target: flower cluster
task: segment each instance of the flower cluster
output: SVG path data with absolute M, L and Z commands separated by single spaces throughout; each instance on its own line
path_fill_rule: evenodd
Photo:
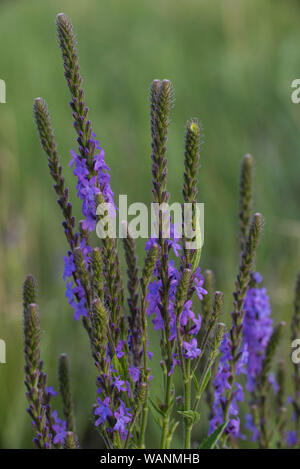
M 194 313 L 192 309 L 193 303 L 191 299 L 187 299 L 184 303 L 179 319 L 180 333 L 185 339 L 182 344 L 185 352 L 185 358 L 196 358 L 200 355 L 201 351 L 198 347 L 197 336 L 201 327 L 201 315 Z M 147 313 L 149 317 L 153 317 L 152 321 L 155 330 L 165 330 L 165 325 L 161 310 L 161 296 L 163 280 L 160 276 L 160 260 L 158 260 L 155 268 L 153 281 L 150 282 L 147 297 L 148 304 Z M 181 277 L 180 269 L 176 268 L 174 259 L 168 261 L 168 275 L 169 283 L 168 296 L 169 334 L 168 341 L 174 341 L 177 335 L 175 306 L 176 302 L 176 295 Z M 203 287 L 204 280 L 199 267 L 197 267 L 192 277 L 192 291 L 195 291 L 200 301 L 207 292 Z M 181 250 L 181 247 L 176 236 L 176 230 L 171 222 L 170 224 L 170 238 L 166 240 L 168 254 L 172 251 L 177 258 Z M 146 250 L 149 250 L 152 245 L 158 242 L 158 238 L 150 238 L 146 245 Z M 174 355 L 171 369 L 169 373 L 173 374 L 175 365 L 179 364 L 176 353 Z
M 245 315 L 243 325 L 243 330 L 244 340 L 247 345 L 249 356 L 247 366 L 247 388 L 250 392 L 254 390 L 256 384 L 256 380 L 261 371 L 263 361 L 265 357 L 265 351 L 273 330 L 272 326 L 273 322 L 271 316 L 271 309 L 268 296 L 265 287 L 255 287 L 248 289 L 246 296 L 244 306 Z M 257 285 L 262 282 L 262 276 L 258 273 L 256 273 L 251 276 Z
M 122 399 L 119 397 L 119 405 L 117 406 L 115 411 L 112 410 L 114 406 L 109 395 L 102 400 L 99 396 L 97 399 L 97 404 L 95 407 L 94 413 L 96 417 L 95 426 L 105 428 L 107 433 L 112 435 L 115 432 L 119 433 L 122 440 L 126 439 L 128 432 L 128 425 L 132 419 L 132 410 L 126 407 Z M 119 395 L 123 393 L 126 398 L 132 397 L 131 389 L 129 381 L 124 381 L 118 376 L 112 378 L 112 386 L 115 391 Z
M 225 333 L 220 348 L 221 355 L 217 372 L 213 385 L 214 389 L 214 401 L 212 411 L 212 417 L 209 426 L 209 434 L 216 430 L 216 428 L 224 422 L 224 414 L 223 410 L 226 403 L 226 395 L 228 391 L 233 391 L 233 397 L 228 406 L 227 413 L 228 423 L 226 429 L 226 433 L 234 437 L 240 437 L 240 423 L 238 403 L 244 401 L 244 394 L 243 389 L 240 383 L 236 381 L 231 385 L 230 380 L 232 374 L 231 369 L 232 355 L 230 338 L 228 333 Z M 246 343 L 243 347 L 241 354 L 236 367 L 236 375 L 245 374 L 249 355 Z
M 62 445 L 64 445 L 65 440 L 67 432 L 67 426 L 66 421 L 63 420 L 59 418 L 56 410 L 54 411 L 53 411 L 51 416 L 54 421 L 54 425 L 53 423 L 52 427 L 55 433 L 55 435 L 53 439 L 53 443 L 56 445 L 60 443 Z
M 104 151 L 99 144 L 94 133 L 93 133 L 85 148 L 79 147 L 79 154 L 78 154 L 71 150 L 72 159 L 70 165 L 73 169 L 73 173 L 77 178 L 77 195 L 82 201 L 82 213 L 84 217 L 83 224 L 83 229 L 93 232 L 96 224 L 96 204 L 95 199 L 97 194 L 102 194 L 105 202 L 110 204 L 114 207 L 113 193 L 110 186 L 110 169 L 105 162 L 105 156 Z M 92 151 L 93 157 L 92 167 L 88 168 L 87 162 Z M 83 151 L 86 157 L 82 158 Z
M 268 296 L 264 287 L 259 288 L 258 286 L 262 281 L 262 276 L 258 273 L 253 273 L 251 276 L 252 287 L 246 293 L 244 305 L 243 334 L 244 343 L 242 353 L 238 363 L 237 374 L 244 373 L 247 377 L 247 388 L 251 393 L 255 390 L 265 356 L 266 348 L 273 331 L 271 313 L 271 309 Z M 223 417 L 222 406 L 225 402 L 224 394 L 226 390 L 231 388 L 229 381 L 231 374 L 230 363 L 232 359 L 228 335 L 221 347 L 221 355 L 218 372 L 217 376 L 214 383 L 215 391 L 215 400 L 213 410 L 214 416 L 210 423 L 210 432 L 212 432 L 221 421 Z M 231 421 L 226 430 L 233 436 L 239 436 L 239 422 L 237 402 L 244 401 L 244 394 L 240 385 L 235 383 L 236 391 L 233 399 L 229 406 L 228 417 L 234 416 L 234 425 Z M 246 428 L 252 432 L 252 440 L 255 441 L 258 436 L 258 431 L 251 414 L 245 414 Z M 274 375 L 270 374 L 268 378 L 270 384 L 273 386 L 274 392 L 278 390 Z
M 81 225 L 82 229 L 90 232 L 94 230 L 96 225 L 96 196 L 101 193 L 105 202 L 110 204 L 113 209 L 115 208 L 113 197 L 113 193 L 110 186 L 110 179 L 109 168 L 106 164 L 104 158 L 104 151 L 100 146 L 94 133 L 85 150 L 86 158 L 82 158 L 83 147 L 79 147 L 79 154 L 71 151 L 72 159 L 69 165 L 73 168 L 73 172 L 77 179 L 77 195 L 82 201 L 82 212 L 84 219 Z M 66 286 L 66 297 L 70 305 L 74 311 L 74 319 L 78 321 L 81 316 L 88 317 L 86 294 L 79 277 L 72 281 L 67 281 Z M 72 251 L 68 251 L 68 255 L 63 258 L 65 263 L 64 268 L 63 279 L 72 278 L 76 268 Z M 87 270 L 90 263 L 91 247 L 88 245 L 85 237 L 81 237 L 79 243 Z M 91 146 L 94 152 L 92 169 L 89 169 L 87 163 Z
M 247 366 L 247 389 L 253 394 L 259 385 L 258 381 L 259 379 L 266 353 L 266 349 L 273 331 L 273 321 L 271 317 L 271 309 L 268 296 L 265 288 L 259 286 L 262 281 L 262 276 L 258 273 L 251 273 L 251 287 L 247 292 L 245 299 L 244 308 L 245 313 L 243 327 L 243 332 L 244 342 L 247 344 L 249 355 Z M 250 414 L 245 414 L 245 428 L 252 432 L 251 440 L 256 442 L 259 438 L 259 431 L 254 421 L 254 417 Z M 268 375 L 268 382 L 273 388 L 274 393 L 278 393 L 278 387 L 273 372 Z
M 88 317 L 86 292 L 81 283 L 80 277 L 75 279 L 73 280 L 68 280 L 66 283 L 66 293 L 65 295 L 68 301 L 69 305 L 73 308 L 74 312 L 74 318 L 77 322 L 81 316 Z M 67 256 L 64 256 L 64 267 L 63 278 L 66 282 L 66 280 L 72 278 L 74 273 L 76 272 L 76 269 L 73 252 L 69 250 Z M 81 250 L 83 254 L 83 258 L 85 266 L 87 270 L 90 263 L 91 247 L 87 245 L 85 237 L 79 241 Z
M 149 304 L 147 311 L 149 317 L 153 316 L 152 322 L 153 322 L 155 330 L 164 330 L 164 323 L 161 315 L 160 306 L 160 290 L 162 286 L 162 281 L 156 278 L 150 283 L 147 298 Z M 176 335 L 176 318 L 174 309 L 176 289 L 181 276 L 180 271 L 176 268 L 174 260 L 170 260 L 168 264 L 168 273 L 170 281 L 169 298 L 169 307 L 170 323 L 171 327 L 169 339 L 171 341 L 175 339 Z M 192 309 L 192 299 L 185 302 L 180 318 L 181 332 L 195 337 L 199 332 L 201 325 L 201 314 L 195 314 Z M 195 284 L 195 288 L 198 298 L 202 300 L 207 291 L 203 288 L 203 279 L 199 266 L 194 274 Z

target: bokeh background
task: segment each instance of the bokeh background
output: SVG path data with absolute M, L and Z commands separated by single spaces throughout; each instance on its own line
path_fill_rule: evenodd
M 0 365 L 0 448 L 32 447 L 32 434 L 24 396 L 22 338 L 22 283 L 27 273 L 33 273 L 39 282 L 43 356 L 51 384 L 57 388 L 57 361 L 59 353 L 66 352 L 70 355 L 79 435 L 86 447 L 98 445 L 89 417 L 95 397 L 95 376 L 86 335 L 80 323 L 73 321 L 72 312 L 64 297 L 63 259 L 67 246 L 61 226 L 61 216 L 52 187 L 45 156 L 40 147 L 32 117 L 32 101 L 37 96 L 45 97 L 49 105 L 67 180 L 75 197 L 74 181 L 68 163 L 75 140 L 67 90 L 55 31 L 55 16 L 62 10 L 71 17 L 78 38 L 81 67 L 92 123 L 111 167 L 113 191 L 117 194 L 127 194 L 129 203 L 136 201 L 151 202 L 150 143 L 148 88 L 154 78 L 170 78 L 175 86 L 176 96 L 169 136 L 168 187 L 174 202 L 181 198 L 185 122 L 192 117 L 200 117 L 203 129 L 198 201 L 205 202 L 205 247 L 201 263 L 201 268 L 212 268 L 216 274 L 217 288 L 224 291 L 226 299 L 225 323 L 229 318 L 232 291 L 238 262 L 237 240 L 238 177 L 241 157 L 246 153 L 252 153 L 256 160 L 255 206 L 265 217 L 264 235 L 257 255 L 257 266 L 268 288 L 275 320 L 284 319 L 289 322 L 292 311 L 294 280 L 299 267 L 300 235 L 299 205 L 300 189 L 300 107 L 291 102 L 291 82 L 300 75 L 300 1 L 248 0 L 112 0 L 108 1 L 88 0 L 82 2 L 71 0 L 10 0 L 0 2 L 0 76 L 7 84 L 7 104 L 0 104 L 0 337 L 7 343 L 7 363 Z M 279 354 L 289 366 L 289 334 L 288 330 Z M 149 444 L 155 445 L 156 427 L 149 429 Z M 200 432 L 205 433 L 208 428 L 204 410 Z M 154 384 L 159 394 L 161 383 L 158 375 Z M 143 255 L 143 245 L 139 243 L 140 260 Z M 75 213 L 79 213 L 79 204 L 75 202 Z

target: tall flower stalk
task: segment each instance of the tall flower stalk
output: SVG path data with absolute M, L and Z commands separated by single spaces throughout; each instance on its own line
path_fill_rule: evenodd
M 59 42 L 62 54 L 66 80 L 71 94 L 71 100 L 70 105 L 73 112 L 74 128 L 77 134 L 78 154 L 73 152 L 72 164 L 75 168 L 74 173 L 78 179 L 78 194 L 83 202 L 82 206 L 84 215 L 83 228 L 89 232 L 95 230 L 96 220 L 96 208 L 95 197 L 101 195 L 104 201 L 113 203 L 113 195 L 110 185 L 109 169 L 104 160 L 104 152 L 95 137 L 90 120 L 88 118 L 88 108 L 85 103 L 85 98 L 80 71 L 76 43 L 71 22 L 64 13 L 57 15 L 57 27 Z M 107 298 L 110 304 L 112 325 L 114 333 L 118 334 L 118 329 L 122 324 L 121 308 L 123 297 L 116 240 L 108 237 L 103 239 L 103 256 L 107 278 Z M 89 246 L 88 236 L 80 240 Z
M 35 432 L 34 443 L 38 449 L 46 449 L 59 448 L 63 442 L 59 436 L 64 433 L 65 422 L 57 418 L 57 411 L 51 412 L 51 407 L 50 403 L 51 397 L 57 394 L 52 387 L 47 387 L 47 375 L 43 371 L 43 362 L 40 356 L 40 337 L 41 333 L 40 326 L 40 316 L 37 304 L 37 284 L 33 276 L 29 275 L 24 282 L 23 293 L 24 338 L 25 372 L 25 385 L 27 390 L 26 395 L 29 405 L 28 412 L 32 420 L 32 425 Z
M 240 184 L 239 236 L 240 240 L 240 264 L 235 284 L 236 289 L 233 294 L 233 310 L 231 314 L 232 325 L 229 334 L 225 335 L 224 339 L 221 345 L 221 356 L 219 368 L 214 381 L 215 394 L 213 408 L 212 418 L 210 422 L 210 432 L 214 431 L 217 426 L 224 422 L 228 422 L 223 440 L 225 446 L 227 436 L 238 437 L 240 429 L 240 424 L 238 403 L 244 399 L 244 395 L 242 387 L 236 379 L 241 373 L 246 373 L 246 366 L 249 358 L 248 345 L 243 339 L 243 332 L 245 312 L 244 305 L 251 278 L 251 274 L 253 270 L 256 250 L 263 227 L 263 218 L 258 212 L 250 218 L 252 205 L 252 179 L 253 159 L 251 155 L 246 155 L 242 162 Z
M 161 81 L 155 80 L 152 84 L 150 94 L 152 150 L 152 177 L 154 202 L 160 205 L 168 203 L 169 195 L 167 191 L 167 161 L 166 157 L 168 128 L 173 97 L 173 90 L 170 81 L 166 80 Z M 171 398 L 172 386 L 172 377 L 169 373 L 172 362 L 172 347 L 169 340 L 170 332 L 169 297 L 170 282 L 168 262 L 170 244 L 168 240 L 163 238 L 163 214 L 162 211 L 158 214 L 158 231 L 157 242 L 160 247 L 160 258 L 157 268 L 158 274 L 157 278 L 161 285 L 159 290 L 161 307 L 160 310 L 163 324 L 162 333 L 162 352 L 167 374 L 166 380 L 165 401 L 165 414 L 163 420 L 163 424 L 161 440 L 161 447 L 165 449 L 169 428 L 169 423 L 172 404 Z
M 29 404 L 28 412 L 31 418 L 36 435 L 34 441 L 37 447 L 41 449 L 50 449 L 52 445 L 52 436 L 47 417 L 47 410 L 45 402 L 46 388 L 46 377 L 42 371 L 42 362 L 40 358 L 40 334 L 39 313 L 36 303 L 28 303 L 24 309 L 24 325 L 25 347 L 25 371 L 26 375 L 25 379 L 25 383 L 27 390 L 27 397 Z

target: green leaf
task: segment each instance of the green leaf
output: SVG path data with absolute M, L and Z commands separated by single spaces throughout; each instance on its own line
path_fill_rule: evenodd
M 199 395 L 203 395 L 202 394 L 206 388 L 209 381 L 210 381 L 211 375 L 211 367 L 209 367 L 206 371 L 203 379 L 202 382 L 201 387 L 200 385 Z
M 199 212 L 199 208 L 200 207 L 196 206 L 196 239 L 197 241 L 196 254 L 193 259 L 192 263 L 193 273 L 196 270 L 200 262 L 201 254 L 202 250 L 201 243 L 202 243 L 201 236 L 201 229 L 199 219 L 200 215 Z
M 226 422 L 221 425 L 208 437 L 199 445 L 197 449 L 214 449 L 218 441 L 221 437 L 226 427 L 228 422 Z
M 149 409 L 152 415 L 154 420 L 159 427 L 162 428 L 163 424 L 163 419 L 159 416 L 157 414 L 158 410 L 149 402 Z M 161 412 L 160 414 L 162 415 Z
M 149 396 L 149 401 L 152 408 L 162 416 L 166 415 L 165 414 L 165 412 L 160 408 L 161 402 L 160 403 L 158 399 L 157 398 L 158 402 L 157 403 L 150 397 Z
M 112 363 L 113 367 L 117 372 L 119 374 L 123 376 L 123 369 L 121 364 L 119 360 L 115 354 L 112 358 Z
M 197 395 L 198 395 L 199 391 L 199 384 L 197 379 L 194 373 L 193 378 L 193 380 Z
M 172 437 L 175 431 L 179 424 L 179 421 L 173 420 L 170 422 L 170 426 L 169 435 Z
M 191 410 L 187 410 L 189 411 L 176 411 L 184 417 L 184 419 L 188 420 L 192 423 L 190 424 L 195 424 L 196 422 L 200 420 L 200 415 L 198 412 Z

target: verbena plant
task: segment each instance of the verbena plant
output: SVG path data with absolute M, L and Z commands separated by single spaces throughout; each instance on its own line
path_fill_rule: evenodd
M 41 97 L 34 101 L 34 114 L 42 146 L 48 157 L 48 164 L 64 219 L 63 225 L 69 249 L 65 259 L 64 279 L 66 283 L 66 296 L 74 311 L 74 318 L 81 321 L 88 335 L 92 357 L 97 370 L 96 396 L 93 411 L 94 424 L 107 448 L 145 448 L 147 423 L 151 415 L 161 430 L 160 449 L 170 448 L 173 437 L 183 423 L 182 448 L 238 447 L 244 431 L 240 424 L 239 405 L 247 391 L 249 411 L 245 416 L 245 428 L 252 431 L 252 438 L 261 448 L 278 447 L 299 445 L 300 425 L 300 380 L 296 364 L 294 372 L 294 396 L 289 398 L 294 410 L 295 430 L 287 432 L 283 365 L 279 362 L 276 378 L 271 372 L 277 346 L 283 333 L 285 323 L 273 324 L 268 297 L 259 273 L 254 270 L 255 253 L 263 227 L 263 219 L 259 213 L 252 214 L 252 195 L 253 159 L 249 154 L 244 157 L 241 168 L 239 225 L 240 259 L 233 296 L 230 330 L 220 321 L 223 305 L 223 293 L 214 290 L 214 276 L 210 270 L 202 275 L 199 266 L 201 249 L 187 249 L 187 239 L 177 240 L 174 224 L 169 238 L 163 238 L 161 217 L 157 236 L 146 241 L 146 255 L 142 272 L 138 271 L 134 240 L 126 226 L 127 236 L 122 240 L 127 267 L 127 291 L 126 295 L 119 265 L 118 240 L 109 237 L 103 238 L 100 246 L 93 246 L 91 236 L 99 219 L 95 209 L 102 202 L 114 203 L 109 171 L 101 148 L 92 129 L 82 85 L 75 40 L 70 20 L 62 13 L 57 18 L 57 29 L 63 60 L 65 76 L 71 96 L 71 106 L 78 146 L 77 152 L 73 152 L 70 164 L 77 179 L 77 194 L 82 203 L 83 219 L 77 224 L 74 218 L 46 103 Z M 38 448 L 79 448 L 71 393 L 69 365 L 65 353 L 59 358 L 59 374 L 64 420 L 52 409 L 51 396 L 58 394 L 48 385 L 40 354 L 40 328 L 36 282 L 32 276 L 27 276 L 24 286 L 25 381 L 30 414 L 35 434 L 34 442 Z M 150 97 L 153 199 L 158 204 L 168 203 L 166 146 L 173 96 L 172 86 L 169 80 L 156 80 L 151 84 Z M 197 120 L 193 119 L 186 126 L 182 203 L 195 204 L 197 199 L 197 174 L 199 166 L 201 129 Z M 160 339 L 162 390 L 151 386 L 151 354 L 149 350 L 148 323 L 150 316 Z M 203 395 L 208 406 L 208 437 L 200 443 L 193 438 L 193 428 L 200 418 L 198 408 Z M 295 309 L 292 324 L 292 339 L 300 334 L 300 275 L 296 287 Z M 194 230 L 199 230 L 195 211 L 192 218 Z M 201 301 L 201 316 L 195 303 L 193 296 Z

